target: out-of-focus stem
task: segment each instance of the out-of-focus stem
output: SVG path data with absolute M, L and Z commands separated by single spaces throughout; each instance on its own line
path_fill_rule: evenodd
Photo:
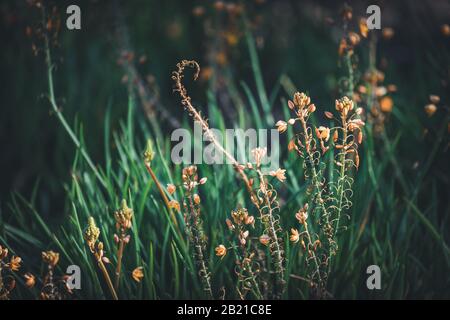
M 115 288 L 117 291 L 119 287 L 121 270 L 122 260 L 123 255 L 124 247 L 125 244 L 123 239 L 121 238 L 119 241 L 119 246 L 117 256 L 118 258 L 116 270 Z
M 97 262 L 99 267 L 100 268 L 102 272 L 109 289 L 114 300 L 118 300 L 118 297 L 115 290 L 110 277 L 102 260 L 100 258 Z

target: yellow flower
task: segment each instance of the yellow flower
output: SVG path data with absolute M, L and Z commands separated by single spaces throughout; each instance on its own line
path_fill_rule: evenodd
M 42 252 L 42 258 L 45 263 L 52 267 L 55 267 L 59 260 L 59 253 L 55 252 L 50 250 L 51 251 Z
M 290 241 L 295 243 L 299 241 L 299 233 L 297 229 L 291 228 L 291 230 Z
M 169 207 L 178 211 L 180 211 L 180 206 L 179 202 L 175 200 L 171 200 L 170 202 L 169 200 Z
M 143 268 L 144 267 L 138 267 L 134 269 L 132 273 L 132 277 L 135 281 L 139 283 L 144 277 Z
M 226 255 L 227 251 L 226 247 L 225 246 L 221 244 L 220 246 L 219 244 L 219 246 L 215 248 L 216 256 L 224 258 L 223 257 Z
M 280 182 L 284 182 L 286 179 L 285 172 L 287 171 L 284 169 L 280 169 L 280 168 L 275 171 L 271 171 L 269 174 L 272 176 L 277 178 Z
M 388 96 L 384 96 L 380 101 L 380 107 L 381 111 L 388 113 L 392 111 L 393 105 L 393 99 Z
M 280 120 L 274 125 L 276 126 L 278 131 L 281 133 L 285 132 L 287 129 L 287 123 L 284 121 Z
M 25 284 L 27 288 L 31 288 L 34 287 L 35 283 L 35 277 L 34 275 L 30 273 L 26 273 L 24 276 L 25 280 Z
M 194 194 L 193 196 L 193 200 L 196 205 L 199 205 L 201 201 L 200 196 L 198 194 Z
M 259 239 L 260 243 L 266 246 L 268 245 L 270 241 L 270 237 L 266 234 L 264 234 L 260 236 Z
M 321 140 L 323 140 L 328 141 L 330 136 L 330 129 L 328 127 L 320 126 L 318 127 L 320 128 L 316 128 L 316 136 Z
M 20 265 L 22 261 L 20 257 L 16 256 L 12 256 L 10 261 L 7 265 L 8 268 L 12 271 L 17 271 L 19 270 L 21 265 Z
M 166 187 L 167 192 L 171 195 L 176 191 L 176 186 L 172 184 L 167 184 L 167 189 Z
M 91 250 L 93 249 L 96 242 L 97 241 L 100 234 L 100 229 L 96 226 L 95 221 L 93 217 L 89 217 L 88 220 L 88 226 L 85 231 L 84 236 L 87 243 Z
M 430 117 L 436 112 L 437 108 L 435 104 L 429 104 L 425 106 L 424 109 L 428 116 L 429 117 Z

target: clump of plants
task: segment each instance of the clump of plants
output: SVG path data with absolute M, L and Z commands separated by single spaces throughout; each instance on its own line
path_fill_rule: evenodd
M 288 125 L 296 128 L 295 137 L 288 142 L 288 150 L 297 153 L 301 160 L 305 181 L 308 185 L 309 201 L 295 215 L 302 228 L 300 232 L 295 228 L 291 229 L 290 241 L 295 243 L 300 242 L 305 252 L 309 277 L 313 296 L 324 297 L 332 258 L 338 250 L 338 234 L 346 228 L 345 222 L 348 218 L 348 210 L 352 204 L 350 199 L 352 194 L 353 174 L 359 167 L 360 162 L 358 147 L 362 143 L 364 122 L 359 118 L 362 112 L 362 108 L 355 108 L 354 102 L 346 96 L 334 102 L 337 116 L 327 110 L 324 115 L 336 125 L 332 127 L 320 126 L 313 128 L 309 122 L 311 116 L 317 109 L 306 94 L 297 92 L 294 96 L 293 101 L 289 100 L 288 106 L 295 116 L 287 121 L 279 121 L 275 124 L 279 132 L 286 132 Z M 203 130 L 225 155 L 231 159 L 235 169 L 244 182 L 252 203 L 259 214 L 258 219 L 261 225 L 262 234 L 260 238 L 269 251 L 271 265 L 268 271 L 271 276 L 270 298 L 280 299 L 284 294 L 286 279 L 286 261 L 284 253 L 283 234 L 278 213 L 280 209 L 276 190 L 268 180 L 271 176 L 282 182 L 286 181 L 285 170 L 280 168 L 265 174 L 262 169 L 262 159 L 266 156 L 267 148 L 257 148 L 251 151 L 255 163 L 239 164 L 215 139 L 209 128 L 207 121 L 193 105 L 185 87 L 182 83 L 184 67 L 189 66 L 195 68 L 195 80 L 201 69 L 197 62 L 184 60 L 177 65 L 178 69 L 174 74 L 175 86 L 182 99 L 182 103 L 194 120 L 201 123 Z M 243 229 L 247 221 L 247 209 L 240 209 L 233 214 L 242 218 L 235 218 L 235 224 L 227 220 L 228 229 L 237 230 L 237 237 L 240 244 L 238 251 L 238 274 L 239 283 L 243 283 L 247 286 L 238 285 L 237 289 L 240 297 L 244 297 L 243 292 L 254 290 L 254 297 L 263 298 L 257 279 L 252 267 L 252 258 L 256 255 L 247 253 L 251 245 L 246 243 L 249 231 Z M 225 245 L 220 245 L 215 249 L 218 256 L 223 257 L 227 251 Z M 334 161 L 330 163 L 323 159 L 326 152 L 333 152 Z M 334 172 L 328 182 L 326 178 L 329 171 Z

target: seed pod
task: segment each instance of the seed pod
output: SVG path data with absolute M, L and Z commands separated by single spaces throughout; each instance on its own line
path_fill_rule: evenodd
M 327 118 L 329 119 L 333 119 L 333 114 L 331 112 L 327 111 L 324 112 L 324 113 Z
M 358 144 L 361 144 L 362 142 L 363 135 L 361 130 L 359 130 L 358 135 Z
M 358 153 L 356 153 L 355 160 L 355 164 L 357 169 L 359 168 L 360 160 Z

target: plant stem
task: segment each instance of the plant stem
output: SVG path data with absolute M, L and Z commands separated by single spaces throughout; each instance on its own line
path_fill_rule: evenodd
M 145 163 L 145 166 L 150 175 L 152 179 L 155 183 L 160 194 L 170 214 L 172 220 L 177 229 L 178 232 L 180 233 L 177 220 L 170 206 L 169 201 L 159 181 L 151 167 L 149 163 Z
M 102 272 L 109 289 L 112 296 L 114 300 L 118 300 L 118 297 L 115 290 L 109 275 L 103 262 L 100 258 L 97 262 L 99 267 L 100 268 Z
M 262 172 L 258 168 L 257 172 L 259 176 L 260 182 L 260 188 L 263 192 L 265 198 L 266 204 L 268 211 L 265 215 L 261 208 L 260 211 L 261 217 L 265 222 L 265 217 L 267 217 L 267 221 L 265 223 L 268 230 L 269 236 L 271 239 L 271 246 L 274 245 L 275 246 L 274 255 L 274 261 L 273 261 L 276 280 L 276 290 L 275 294 L 277 298 L 281 298 L 282 294 L 283 294 L 285 282 L 283 273 L 284 269 L 283 265 L 284 261 L 281 248 L 278 237 L 274 219 L 273 214 L 273 210 L 269 196 L 267 192 L 267 185 L 265 182 Z
M 117 253 L 118 259 L 116 271 L 115 288 L 117 290 L 118 290 L 120 281 L 120 277 L 122 260 L 124 248 L 124 241 L 122 237 L 119 241 L 118 255 Z
M 339 178 L 338 183 L 338 187 L 339 201 L 337 211 L 336 226 L 334 232 L 334 237 L 336 237 L 338 231 L 341 214 L 342 211 L 343 199 L 345 191 L 345 172 L 346 150 L 345 148 L 348 134 L 346 116 L 342 115 L 341 117 L 342 123 L 343 137 L 342 150 L 340 154 L 339 161 L 341 165 Z

